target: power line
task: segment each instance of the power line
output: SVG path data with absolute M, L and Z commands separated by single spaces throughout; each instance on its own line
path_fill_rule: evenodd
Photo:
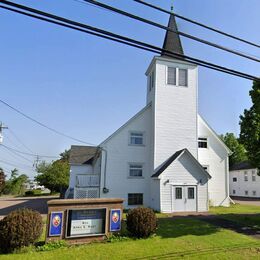
M 91 0 L 81 0 L 85 2 L 92 4 L 92 5 L 104 8 L 105 10 L 109 10 L 116 13 L 126 16 L 135 20 L 137 20 L 153 26 L 178 34 L 182 36 L 199 42 L 222 50 L 242 57 L 258 62 L 260 62 L 260 59 L 257 58 L 252 55 L 248 55 L 238 51 L 230 49 L 226 47 L 207 41 L 197 37 L 191 35 L 180 31 L 174 30 L 171 28 L 158 23 L 152 21 L 133 14 L 113 7 L 97 1 Z
M 4 145 L 0 145 L 0 147 L 4 147 L 6 149 L 10 152 L 18 157 L 19 157 L 33 164 L 33 162 L 27 158 L 21 155 L 14 150 Z
M 13 130 L 10 129 L 10 126 L 8 130 L 10 131 L 10 132 L 20 144 L 30 152 L 33 153 L 33 152 L 28 146 L 23 143 L 25 142 L 22 142 L 20 138 L 15 134 Z
M 0 159 L 0 163 L 3 163 L 10 166 L 17 168 L 22 168 L 20 169 L 25 168 L 23 169 L 27 168 L 27 171 L 28 169 L 32 170 L 34 169 L 27 165 L 18 166 L 17 164 L 13 164 L 13 163 L 1 160 Z
M 123 36 L 116 34 L 94 27 L 54 15 L 24 6 L 13 3 L 6 1 L 2 1 L 6 4 L 11 5 L 24 10 L 42 15 L 43 17 L 36 15 L 28 13 L 15 9 L 9 7 L 1 6 L 0 7 L 1 8 L 21 14 L 38 19 L 59 25 L 65 27 L 107 39 L 145 50 L 155 53 L 160 54 L 163 52 L 174 58 L 183 59 L 194 64 L 204 66 L 204 67 L 219 71 L 247 79 L 259 81 L 259 78 L 242 72 L 231 69 L 218 65 L 211 63 L 198 59 L 185 55 L 183 55 L 160 48 L 156 46 L 139 41 Z M 55 19 L 63 22 L 58 22 L 51 19 Z M 86 27 L 88 30 L 81 29 Z M 46 18 L 46 16 L 52 18 L 50 19 Z M 75 26 L 67 25 L 69 24 L 73 24 Z
M 42 155 L 33 154 L 21 151 L 15 149 L 2 144 L 0 147 L 2 146 L 9 150 L 13 151 L 17 153 L 20 153 L 26 155 L 35 157 L 50 158 L 61 158 L 58 156 Z
M 79 139 L 73 137 L 59 131 L 53 128 L 46 125 L 26 114 L 2 100 L 0 100 L 0 102 L 8 107 L 14 111 L 18 113 L 24 117 L 45 128 L 57 134 L 70 139 L 78 142 L 86 144 L 90 145 L 92 145 L 88 143 Z M 0 7 L 2 7 L 1 5 Z
M 196 21 L 185 17 L 169 11 L 162 8 L 149 3 L 142 0 L 134 0 L 135 2 L 148 6 L 152 8 L 168 14 L 172 14 L 176 17 L 180 18 L 181 19 L 197 25 L 207 29 L 223 35 L 228 37 L 242 42 L 253 46 L 256 47 L 260 48 L 260 45 L 247 40 L 241 38 L 230 34 L 222 31 L 218 29 L 211 27 Z

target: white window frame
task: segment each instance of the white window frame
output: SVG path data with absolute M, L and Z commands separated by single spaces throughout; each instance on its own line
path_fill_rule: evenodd
M 181 87 L 186 88 L 189 86 L 189 69 L 187 68 L 181 68 L 176 66 L 166 66 L 166 85 L 169 86 Z M 171 68 L 175 68 L 176 72 L 176 80 L 175 84 L 169 84 L 168 79 L 168 69 L 169 67 Z M 179 84 L 179 70 L 186 70 L 187 72 L 187 84 L 186 86 L 182 85 Z
M 150 92 L 154 87 L 155 85 L 155 75 L 154 71 L 151 71 L 148 77 L 148 88 Z
M 145 146 L 145 132 L 143 131 L 129 131 L 128 144 L 131 146 Z M 138 135 L 142 134 L 142 144 L 139 144 L 131 143 L 131 138 L 133 134 L 134 136 L 134 134 Z
M 252 192 L 253 197 L 254 196 L 256 196 L 256 191 L 254 189 Z
M 248 196 L 248 190 L 245 190 L 245 196 Z
M 188 87 L 188 79 L 189 79 L 188 74 L 190 73 L 188 73 L 188 69 L 186 68 L 178 68 L 178 86 L 181 87 Z M 186 83 L 186 85 L 180 85 L 179 78 L 180 78 L 179 75 L 180 73 L 179 72 L 181 70 L 185 70 L 187 72 L 186 76 L 187 74 L 186 80 L 187 85 Z
M 252 182 L 255 182 L 256 180 L 256 171 L 254 170 L 252 170 Z
M 248 180 L 248 172 L 246 171 L 244 171 L 244 181 L 247 182 Z
M 233 196 L 234 195 L 236 194 L 236 190 L 233 189 L 232 192 Z
M 237 177 L 232 177 L 232 182 L 237 182 Z M 235 181 L 233 180 L 236 179 Z
M 197 144 L 199 149 L 208 149 L 209 145 L 208 144 L 208 137 L 203 136 L 199 136 L 201 137 L 198 137 Z M 199 142 L 203 142 L 207 144 L 207 147 L 199 147 Z M 207 139 L 205 140 L 199 140 L 201 139 Z
M 144 178 L 144 163 L 131 162 L 129 163 L 128 164 L 128 178 L 132 178 L 131 179 L 133 178 L 142 179 Z M 141 176 L 135 176 L 130 174 L 131 170 L 135 170 L 140 168 L 139 167 L 141 168 L 142 174 Z

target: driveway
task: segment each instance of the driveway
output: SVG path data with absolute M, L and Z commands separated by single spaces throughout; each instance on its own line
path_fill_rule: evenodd
M 233 198 L 234 202 L 242 205 L 249 205 L 260 206 L 260 199 L 243 198 L 242 198 Z
M 56 199 L 60 197 L 54 196 L 42 196 L 40 197 L 31 197 L 11 198 L 0 198 L 0 219 L 1 219 L 13 210 L 21 208 L 30 208 L 38 211 L 42 216 L 46 215 L 48 210 L 47 205 L 47 201 L 52 199 Z

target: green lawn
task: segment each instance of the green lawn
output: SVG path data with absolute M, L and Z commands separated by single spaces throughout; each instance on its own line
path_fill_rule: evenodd
M 218 215 L 221 218 L 227 219 L 236 222 L 240 224 L 258 228 L 260 229 L 260 208 L 259 206 L 245 205 L 237 204 L 235 205 L 231 205 L 229 208 L 225 207 L 214 207 L 210 208 L 210 213 Z
M 24 250 L 25 253 L 1 255 L 0 259 L 56 259 L 136 259 L 159 259 L 157 258 L 172 259 L 182 258 L 191 259 L 260 259 L 260 241 L 248 236 L 242 235 L 229 230 L 219 228 L 197 219 L 184 217 L 180 218 L 169 218 L 164 215 L 158 214 L 159 218 L 159 225 L 156 236 L 146 239 L 135 240 L 130 238 L 124 241 L 119 241 L 100 243 L 94 243 L 86 245 L 67 247 L 44 252 L 37 252 L 33 249 Z M 212 208 L 210 212 L 220 215 L 234 215 L 250 213 L 252 214 L 259 213 L 260 207 L 251 207 L 239 205 L 235 205 L 230 208 Z M 41 239 L 44 239 L 44 233 L 43 235 Z

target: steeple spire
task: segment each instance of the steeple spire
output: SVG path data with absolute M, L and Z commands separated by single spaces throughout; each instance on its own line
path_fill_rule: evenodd
M 165 37 L 164 41 L 163 48 L 164 49 L 171 52 L 176 52 L 176 53 L 184 55 L 183 49 L 182 46 L 180 39 L 179 34 L 175 33 L 171 31 L 167 31 Z M 169 18 L 168 28 L 169 26 L 173 31 L 178 31 L 178 30 L 175 18 L 173 14 L 171 14 Z M 162 50 L 161 56 L 167 56 L 172 58 L 171 56 L 163 51 Z M 173 10 L 173 6 L 172 5 L 171 10 Z

